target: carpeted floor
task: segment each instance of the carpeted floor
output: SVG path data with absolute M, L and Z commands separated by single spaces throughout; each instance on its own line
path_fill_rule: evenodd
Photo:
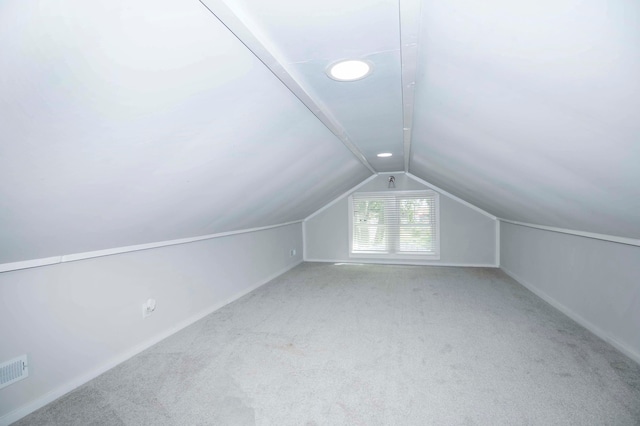
M 23 425 L 454 425 L 640 425 L 640 367 L 496 269 L 365 265 L 342 265 L 305 263 L 239 300 L 218 311 L 16 423 Z

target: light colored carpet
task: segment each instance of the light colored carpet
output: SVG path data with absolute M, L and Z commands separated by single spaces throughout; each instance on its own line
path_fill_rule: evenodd
M 496 269 L 368 265 L 352 266 L 306 263 L 178 333 L 20 421 L 18 425 L 393 425 L 640 425 L 640 367 Z

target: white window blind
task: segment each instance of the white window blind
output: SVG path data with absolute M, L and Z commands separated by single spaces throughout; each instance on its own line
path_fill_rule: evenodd
M 430 191 L 411 192 L 358 193 L 350 196 L 351 254 L 389 255 L 397 257 L 403 255 L 433 257 L 439 257 L 438 201 L 436 192 Z

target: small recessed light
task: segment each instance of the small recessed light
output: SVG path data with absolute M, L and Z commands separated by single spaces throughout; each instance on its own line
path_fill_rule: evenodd
M 386 152 L 382 153 L 377 154 L 377 157 L 383 158 L 390 157 L 394 154 L 391 153 Z
M 372 66 L 369 62 L 361 60 L 344 60 L 331 65 L 327 71 L 328 76 L 333 79 L 339 81 L 354 81 L 359 80 L 369 75 L 372 70 Z

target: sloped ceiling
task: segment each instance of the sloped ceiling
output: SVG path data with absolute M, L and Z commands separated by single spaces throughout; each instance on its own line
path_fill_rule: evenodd
M 504 219 L 640 239 L 640 4 L 635 1 L 508 1 L 330 0 L 293 1 L 289 0 L 132 0 L 128 2 L 63 0 L 8 0 L 0 3 L 0 263 L 105 249 L 282 223 L 303 218 L 375 172 L 406 170 Z M 375 67 L 367 79 L 348 83 L 332 81 L 324 74 L 330 63 L 347 58 L 368 59 Z M 395 154 L 386 160 L 375 156 L 382 150 Z
M 10 1 L 0 3 L 0 138 L 0 194 L 0 262 L 10 262 L 250 228 L 302 219 L 372 173 L 247 49 L 197 1 L 60 1 Z
M 417 175 L 502 218 L 523 222 L 640 239 L 640 2 L 634 0 L 594 1 L 528 1 L 524 2 L 451 0 L 423 2 L 419 51 L 419 68 L 412 145 L 411 170 Z

